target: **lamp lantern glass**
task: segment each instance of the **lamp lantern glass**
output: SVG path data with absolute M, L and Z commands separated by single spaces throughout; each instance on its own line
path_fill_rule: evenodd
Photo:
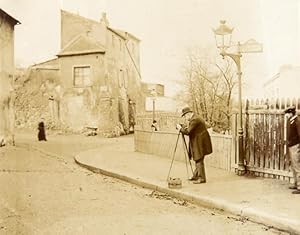
M 215 29 L 213 29 L 215 36 L 216 43 L 217 47 L 223 51 L 224 51 L 231 46 L 231 41 L 232 33 L 234 29 L 227 26 L 225 20 L 221 20 L 220 23 L 219 27 Z

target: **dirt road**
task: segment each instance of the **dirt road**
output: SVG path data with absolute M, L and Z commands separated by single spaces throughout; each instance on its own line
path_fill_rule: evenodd
M 103 139 L 96 137 L 92 139 L 83 138 L 79 136 L 61 136 L 44 143 L 38 143 L 24 135 L 19 137 L 19 147 L 10 147 L 0 148 L 0 234 L 129 234 L 255 234 L 286 234 L 261 225 L 255 224 L 230 215 L 223 214 L 219 212 L 198 207 L 162 194 L 144 189 L 107 177 L 89 172 L 74 163 L 73 157 L 76 152 L 114 142 L 119 139 Z M 38 151 L 32 147 L 33 145 L 48 151 L 53 151 L 56 155 L 46 154 Z

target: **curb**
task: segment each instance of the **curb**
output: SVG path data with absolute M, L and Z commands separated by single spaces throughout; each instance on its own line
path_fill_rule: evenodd
M 79 165 L 93 172 L 115 178 L 141 187 L 146 188 L 168 194 L 173 197 L 184 200 L 196 205 L 212 209 L 213 208 L 223 211 L 225 211 L 231 214 L 239 216 L 256 223 L 263 224 L 267 226 L 275 228 L 282 231 L 288 232 L 294 235 L 300 235 L 300 221 L 295 221 L 265 213 L 265 212 L 252 208 L 246 206 L 242 206 L 219 199 L 202 196 L 196 197 L 189 193 L 179 191 L 175 189 L 171 189 L 160 186 L 127 176 L 105 170 L 100 168 L 85 164 L 77 160 L 77 157 L 81 154 L 77 154 L 74 158 L 75 162 Z
M 22 148 L 31 149 L 38 152 L 43 154 L 46 155 L 56 158 L 64 162 L 66 162 L 62 159 L 63 155 L 61 155 L 51 152 L 45 150 L 41 148 L 37 147 L 33 145 L 27 144 L 21 143 L 23 144 L 17 144 L 16 147 Z

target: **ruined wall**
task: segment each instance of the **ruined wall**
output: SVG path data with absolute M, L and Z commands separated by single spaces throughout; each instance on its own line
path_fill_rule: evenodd
M 15 85 L 16 89 L 16 101 L 15 99 L 16 118 L 15 123 L 17 128 L 25 128 L 33 130 L 36 130 L 38 123 L 42 117 L 46 120 L 45 121 L 47 128 L 56 128 L 57 123 L 53 117 L 51 112 L 53 108 L 49 99 L 52 95 L 56 98 L 54 94 L 55 87 L 59 86 L 59 77 L 58 70 L 36 69 L 31 69 L 31 68 L 17 80 Z

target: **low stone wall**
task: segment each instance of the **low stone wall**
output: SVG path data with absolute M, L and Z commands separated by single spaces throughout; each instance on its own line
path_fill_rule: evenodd
M 135 150 L 136 151 L 155 155 L 172 159 L 178 136 L 178 132 L 172 132 L 160 131 L 154 132 L 140 129 L 136 129 L 134 134 Z M 205 158 L 205 163 L 209 166 L 215 167 L 220 169 L 229 170 L 227 171 L 233 170 L 234 162 L 234 157 L 232 153 L 232 137 L 229 135 L 211 134 L 211 136 L 213 147 L 213 153 L 209 155 Z M 183 141 L 181 134 L 178 140 L 177 148 L 175 154 L 175 160 L 185 161 L 185 155 Z M 186 141 L 188 145 L 188 137 L 186 137 Z

